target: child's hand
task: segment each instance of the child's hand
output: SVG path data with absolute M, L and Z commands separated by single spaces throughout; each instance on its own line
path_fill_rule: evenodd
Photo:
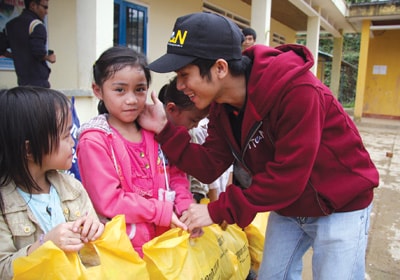
M 93 241 L 100 237 L 104 230 L 104 226 L 99 220 L 87 215 L 87 216 L 81 218 L 75 221 L 73 225 L 73 231 L 76 233 L 80 233 L 80 237 L 82 241 L 86 243 L 90 241 Z
M 81 239 L 81 234 L 78 232 L 74 232 L 73 228 L 74 226 L 74 222 L 63 223 L 58 225 L 50 231 L 45 235 L 43 241 L 45 242 L 50 240 L 57 246 L 61 249 L 66 252 L 76 252 L 80 250 L 84 245 Z
M 186 231 L 187 230 L 187 226 L 182 222 L 179 219 L 175 213 L 173 211 L 171 221 L 171 228 L 178 227 Z

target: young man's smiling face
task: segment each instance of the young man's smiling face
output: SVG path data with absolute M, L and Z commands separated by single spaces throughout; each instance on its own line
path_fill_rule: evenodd
M 205 109 L 216 99 L 218 91 L 219 86 L 214 77 L 213 72 L 214 64 L 211 68 L 211 81 L 206 77 L 202 77 L 198 66 L 190 64 L 176 71 L 177 75 L 177 89 L 184 92 L 184 94 L 188 96 L 198 109 Z

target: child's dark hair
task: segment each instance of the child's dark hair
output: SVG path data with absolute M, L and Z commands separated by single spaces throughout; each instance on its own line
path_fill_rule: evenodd
M 17 87 L 7 90 L 0 90 L 0 188 L 13 181 L 18 186 L 22 186 L 30 193 L 34 190 L 41 190 L 32 177 L 28 169 L 27 153 L 29 153 L 36 164 L 42 165 L 43 156 L 49 154 L 58 148 L 60 139 L 60 134 L 66 127 L 71 108 L 70 102 L 66 96 L 60 92 L 51 89 L 35 87 Z M 0 208 L 3 214 L 4 207 L 3 198 L 0 191 Z
M 179 108 L 183 110 L 190 110 L 195 107 L 194 103 L 190 100 L 190 98 L 181 91 L 178 90 L 176 86 L 177 86 L 177 80 L 176 75 L 169 83 L 164 85 L 161 89 L 159 93 L 158 97 L 165 105 L 169 102 L 173 102 Z
M 93 77 L 95 84 L 101 87 L 105 81 L 111 77 L 118 71 L 128 66 L 140 66 L 144 71 L 147 82 L 148 87 L 151 81 L 151 76 L 146 57 L 139 53 L 134 50 L 124 46 L 115 46 L 108 49 L 102 53 L 93 66 Z M 100 99 L 98 106 L 98 114 L 108 113 L 103 101 Z

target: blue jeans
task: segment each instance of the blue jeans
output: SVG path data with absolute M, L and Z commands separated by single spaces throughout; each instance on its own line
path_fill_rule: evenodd
M 269 216 L 262 263 L 260 268 L 258 280 L 298 280 L 302 278 L 302 257 L 309 248 L 313 248 L 312 263 L 313 279 L 322 280 L 365 280 L 365 257 L 372 204 L 364 209 L 350 212 L 336 213 L 322 217 L 284 217 L 272 211 Z

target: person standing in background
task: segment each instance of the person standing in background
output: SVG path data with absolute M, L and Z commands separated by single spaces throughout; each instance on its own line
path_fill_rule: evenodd
M 242 49 L 244 50 L 254 45 L 255 45 L 256 41 L 256 37 L 257 37 L 255 30 L 249 27 L 250 28 L 246 28 L 242 29 L 242 33 L 243 33 L 245 39 L 244 40 L 242 44 Z
M 22 86 L 29 85 L 50 88 L 49 77 L 51 71 L 47 63 L 56 63 L 56 56 L 52 50 L 47 50 L 47 31 L 44 23 L 44 19 L 48 12 L 48 0 L 24 0 L 25 8 L 19 16 L 11 20 L 6 24 L 5 33 L 8 41 L 8 45 L 11 49 L 18 81 L 18 85 Z

